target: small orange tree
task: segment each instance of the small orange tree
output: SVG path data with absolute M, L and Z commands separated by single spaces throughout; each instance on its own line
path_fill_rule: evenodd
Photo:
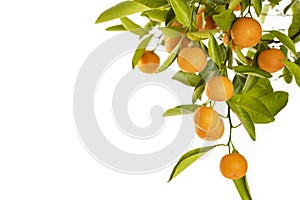
M 169 181 L 178 175 L 201 156 L 213 149 L 220 146 L 228 147 L 229 153 L 220 160 L 220 171 L 225 177 L 233 180 L 242 200 L 251 199 L 246 177 L 248 164 L 244 156 L 240 154 L 234 146 L 232 139 L 232 131 L 240 125 L 244 127 L 252 140 L 256 140 L 255 124 L 264 124 L 273 122 L 277 114 L 284 108 L 288 101 L 288 93 L 284 91 L 274 91 L 270 80 L 274 75 L 278 81 L 282 79 L 289 84 L 294 79 L 300 87 L 300 52 L 296 51 L 295 44 L 300 41 L 300 0 L 292 0 L 281 13 L 285 15 L 290 10 L 294 15 L 287 31 L 271 30 L 263 30 L 261 24 L 257 19 L 262 13 L 263 5 L 267 5 L 274 9 L 282 0 L 219 0 L 129 0 L 120 3 L 103 12 L 95 22 L 100 23 L 119 18 L 121 23 L 107 28 L 108 31 L 129 31 L 140 36 L 140 43 L 135 52 L 132 61 L 132 67 L 138 66 L 141 71 L 148 73 L 160 73 L 173 64 L 176 59 L 180 69 L 173 78 L 193 88 L 194 93 L 191 99 L 192 104 L 179 106 L 166 111 L 163 116 L 170 116 L 189 113 L 194 115 L 195 133 L 203 140 L 216 140 L 223 136 L 224 130 L 223 120 L 229 123 L 229 135 L 227 143 L 199 148 L 190 151 L 183 155 L 173 169 Z M 152 39 L 156 38 L 155 34 L 158 30 L 162 33 L 159 38 L 164 37 L 158 45 L 165 45 L 169 56 L 161 65 L 159 57 L 154 51 L 147 48 Z M 215 101 L 227 101 L 227 116 L 220 116 L 214 109 Z M 147 18 L 148 23 L 141 27 L 127 16 L 141 12 L 141 16 Z M 233 112 L 240 121 L 239 125 L 234 125 L 231 118 Z M 203 98 L 206 90 L 207 99 Z

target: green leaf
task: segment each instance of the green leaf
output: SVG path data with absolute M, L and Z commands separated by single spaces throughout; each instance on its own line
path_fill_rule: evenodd
M 182 0 L 168 0 L 175 13 L 177 20 L 183 25 L 189 27 L 191 26 L 192 12 L 191 8 L 187 3 L 186 1 Z
M 288 36 L 292 38 L 295 43 L 299 42 L 300 40 L 300 33 L 299 35 L 300 27 L 300 2 L 298 1 L 297 1 L 292 5 L 292 9 L 293 15 L 292 22 L 289 28 L 288 32 Z
M 293 78 L 292 73 L 286 68 L 288 67 L 284 67 L 283 71 L 283 75 L 282 75 L 284 79 L 285 82 L 289 84 L 292 82 Z
M 246 176 L 243 177 L 239 179 L 235 180 L 233 180 L 233 181 L 240 195 L 242 200 L 252 200 L 252 199 L 248 185 Z
M 244 64 L 248 64 L 248 60 L 247 59 L 240 50 L 238 46 L 236 44 L 235 49 L 235 51 L 238 57 Z
M 217 4 L 221 5 L 225 5 L 229 3 L 229 0 L 208 0 L 209 3 Z
M 221 50 L 214 36 L 215 35 L 211 35 L 211 36 L 208 43 L 208 53 L 211 59 L 220 67 L 222 66 L 222 57 Z
M 168 116 L 172 116 L 188 114 L 193 114 L 196 109 L 199 108 L 199 105 L 192 104 L 190 105 L 181 105 L 167 110 L 163 115 L 164 117 Z
M 205 89 L 205 84 L 203 84 L 195 88 L 194 92 L 192 96 L 192 101 L 193 105 L 198 99 L 201 99 L 201 97 Z
M 217 15 L 215 15 L 213 16 L 213 20 L 215 21 L 218 26 L 219 27 L 224 31 L 226 31 L 230 29 L 232 25 L 236 18 L 236 16 L 234 15 L 232 10 L 230 9 L 228 10 L 226 10 Z
M 284 16 L 287 12 L 291 7 L 291 5 L 292 7 L 294 3 L 298 1 L 296 0 L 292 0 L 290 4 L 286 6 L 283 13 L 284 13 Z
M 117 25 L 106 28 L 105 30 L 110 31 L 126 31 L 126 28 L 121 24 L 119 25 Z
M 253 88 L 259 79 L 259 78 L 255 76 L 250 75 L 248 76 L 247 77 L 244 87 L 242 91 L 242 93 L 246 93 L 248 91 Z
M 235 7 L 239 5 L 241 1 L 242 0 L 230 0 L 228 8 L 232 10 L 236 8 Z
M 199 148 L 192 150 L 188 152 L 183 155 L 175 166 L 172 172 L 168 181 L 169 182 L 173 179 L 184 170 L 193 163 L 206 153 L 214 148 L 214 146 L 209 146 L 207 147 Z
M 227 101 L 228 104 L 231 109 L 237 116 L 241 122 L 248 134 L 254 142 L 256 140 L 256 136 L 254 123 L 251 118 L 247 111 L 242 108 L 230 99 L 231 100 Z
M 296 53 L 295 45 L 292 39 L 286 35 L 278 31 L 273 30 L 269 32 L 273 35 L 283 44 L 296 56 L 297 56 Z
M 283 62 L 288 69 L 293 75 L 295 78 L 295 80 L 298 86 L 300 87 L 300 67 L 296 64 L 292 62 L 287 61 L 283 61 Z
M 235 75 L 233 80 L 234 90 L 234 94 L 240 93 L 242 90 L 244 86 L 246 79 L 243 77 L 239 75 Z
M 256 98 L 260 98 L 264 96 L 273 92 L 273 89 L 269 80 L 270 79 L 264 78 L 260 78 L 254 77 L 258 79 L 257 80 L 251 89 L 250 89 L 244 94 L 249 95 L 256 97 Z
M 187 35 L 190 39 L 195 41 L 196 40 L 203 40 L 211 37 L 211 34 L 214 34 L 218 32 L 219 31 L 215 29 L 213 30 L 206 30 L 194 32 L 188 32 Z
M 146 6 L 147 6 L 151 8 L 157 8 L 162 7 L 168 5 L 168 1 L 166 0 L 134 0 L 134 1 L 144 4 Z
M 119 18 L 123 17 L 150 9 L 150 8 L 138 2 L 134 1 L 124 1 L 108 9 L 101 14 L 100 15 L 96 21 L 96 24 L 108 21 Z
M 120 18 L 120 19 L 122 23 L 122 24 L 126 29 L 127 30 L 135 34 L 140 36 L 141 37 L 149 33 L 148 32 L 148 31 L 143 28 L 137 24 L 133 22 L 133 21 L 126 17 L 122 17 L 124 18 Z
M 147 16 L 150 20 L 160 22 L 165 22 L 167 16 L 168 10 L 151 10 L 143 12 L 142 16 L 143 14 L 143 16 Z
M 178 42 L 177 46 L 173 49 L 171 53 L 160 67 L 157 71 L 156 73 L 158 73 L 162 72 L 168 68 L 174 61 L 176 58 L 181 47 L 182 40 L 185 38 L 183 36 L 179 42 Z
M 264 78 L 270 78 L 273 76 L 270 73 L 263 70 L 259 68 L 252 66 L 243 65 L 241 66 L 237 66 L 233 68 L 235 72 L 237 72 L 243 74 L 251 75 Z
M 262 0 L 251 0 L 253 6 L 258 17 L 260 16 L 262 8 Z
M 238 107 L 246 111 L 250 116 L 254 124 L 255 123 L 269 123 L 274 121 L 275 120 L 274 117 L 262 101 L 258 98 L 250 95 L 244 94 L 243 95 L 239 94 L 236 94 L 231 97 L 230 102 L 236 105 L 236 107 Z
M 261 98 L 260 99 L 262 102 L 268 109 L 273 116 L 276 116 L 286 105 L 288 101 L 288 93 L 286 92 L 281 91 L 278 91 L 274 92 L 264 96 Z
M 136 49 L 134 55 L 132 59 L 132 67 L 134 68 L 137 64 L 140 59 L 143 55 L 146 49 L 146 48 L 150 42 L 153 36 L 154 35 L 151 35 L 142 40 Z
M 182 83 L 192 87 L 196 87 L 198 84 L 198 83 L 201 79 L 201 77 L 200 76 L 193 73 L 183 72 L 184 71 L 179 71 L 171 78 L 178 81 Z

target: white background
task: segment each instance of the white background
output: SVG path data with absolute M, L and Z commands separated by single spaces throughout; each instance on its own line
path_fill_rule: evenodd
M 201 199 L 239 199 L 233 183 L 220 175 L 218 164 L 221 157 L 227 150 L 221 148 L 211 153 L 208 157 L 195 163 L 187 170 L 170 183 L 166 182 L 174 164 L 163 170 L 152 174 L 142 175 L 131 175 L 119 173 L 105 167 L 92 158 L 82 145 L 76 131 L 72 113 L 72 95 L 76 78 L 82 64 L 86 58 L 96 47 L 113 35 L 103 29 L 112 23 L 95 25 L 94 21 L 102 11 L 119 2 L 104 0 L 77 1 L 63 0 L 42 1 L 32 0 L 25 1 L 15 0 L 1 2 L 0 11 L 1 28 L 0 35 L 0 184 L 0 199 L 6 200 L 19 199 L 121 199 L 188 199 L 192 200 Z M 290 91 L 290 100 L 288 106 L 276 118 L 276 122 L 266 125 L 257 126 L 257 139 L 255 143 L 250 140 L 244 131 L 240 129 L 234 133 L 234 141 L 239 150 L 246 156 L 249 164 L 248 177 L 253 199 L 299 199 L 298 186 L 294 183 L 300 178 L 299 149 L 299 106 L 300 90 L 295 84 L 285 85 L 282 80 L 275 82 L 275 88 Z M 197 146 L 202 141 L 196 140 L 193 146 Z

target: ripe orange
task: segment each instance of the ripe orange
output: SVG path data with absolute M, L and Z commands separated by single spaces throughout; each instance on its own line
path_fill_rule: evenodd
M 262 34 L 262 30 L 261 26 L 258 21 L 252 18 L 248 17 L 243 17 L 238 19 L 234 22 L 234 23 L 231 28 L 231 36 L 234 43 L 239 46 L 244 47 L 251 47 L 255 45 L 260 41 Z
M 181 37 L 179 36 L 175 37 L 166 37 L 164 38 L 165 42 L 165 47 L 168 53 L 171 53 L 173 49 L 177 46 L 181 39 Z M 182 49 L 189 46 L 190 42 L 190 39 L 187 37 L 185 35 L 181 43 L 181 47 L 180 48 Z
M 142 72 L 147 73 L 155 73 L 158 68 L 159 68 L 160 64 L 160 58 L 155 52 L 151 51 L 145 51 L 143 55 L 138 62 L 137 65 Z
M 268 49 L 261 52 L 258 56 L 257 60 L 259 68 L 271 73 L 276 72 L 283 68 L 284 65 L 282 61 L 285 60 L 285 56 L 284 56 L 283 52 L 278 49 L 272 48 L 273 49 Z
M 220 170 L 223 176 L 229 179 L 231 179 L 235 180 L 241 178 L 246 175 L 247 170 L 248 166 L 246 159 L 240 154 L 238 153 L 231 153 L 226 155 L 221 159 L 220 164 Z
M 212 78 L 208 80 L 208 81 L 206 84 L 206 93 L 208 98 L 215 101 L 225 101 L 231 98 L 234 92 L 234 87 L 232 83 L 227 77 L 221 76 L 216 76 Z
M 196 16 L 196 20 L 198 28 L 199 31 L 204 30 L 209 30 L 216 29 L 217 27 L 217 26 L 211 15 L 205 15 L 204 22 L 205 20 L 205 24 L 203 28 L 203 22 L 202 13 L 207 11 L 205 10 L 199 10 L 197 15 Z
M 181 50 L 178 55 L 177 60 L 179 66 L 183 71 L 193 73 L 202 71 L 205 67 L 207 63 L 207 57 L 205 53 L 201 48 L 197 47 L 188 47 L 181 49 Z
M 195 126 L 195 128 L 197 135 L 201 138 L 205 140 L 212 141 L 217 140 L 221 138 L 224 132 L 224 125 L 223 121 L 219 116 L 219 120 L 217 126 L 213 129 L 206 131 L 201 128 L 202 127 Z
M 226 47 L 228 46 L 229 40 L 228 36 L 229 35 L 225 34 L 223 36 L 223 42 Z M 236 44 L 234 44 L 234 43 L 231 39 L 231 47 L 234 52 L 236 49 Z M 238 46 L 238 47 L 241 51 L 243 48 L 244 47 Z
M 196 127 L 204 131 L 212 131 L 216 129 L 218 127 L 220 119 L 218 113 L 215 111 L 210 107 L 200 106 L 194 113 L 193 119 Z

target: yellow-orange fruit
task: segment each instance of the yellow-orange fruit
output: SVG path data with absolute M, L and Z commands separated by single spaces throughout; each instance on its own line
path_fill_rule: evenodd
M 276 72 L 283 68 L 284 65 L 282 61 L 286 59 L 283 53 L 283 52 L 278 49 L 273 48 L 271 49 L 265 50 L 261 52 L 258 56 L 257 60 L 259 68 L 271 73 Z
M 251 47 L 255 45 L 260 41 L 262 34 L 262 29 L 260 23 L 256 20 L 252 18 L 248 17 L 243 17 L 238 19 L 234 22 L 234 23 L 231 28 L 231 36 L 234 43 L 239 46 L 244 47 Z
M 208 81 L 206 84 L 206 93 L 208 98 L 215 101 L 225 101 L 231 98 L 234 92 L 234 87 L 232 83 L 227 77 L 221 76 L 215 76 L 208 80 Z
M 212 107 L 207 107 L 201 106 L 194 112 L 193 121 L 194 119 L 194 124 L 195 126 L 203 131 L 212 131 L 216 129 L 218 127 L 220 119 L 218 113 L 211 108 Z
M 181 50 L 178 55 L 177 60 L 179 66 L 183 71 L 192 73 L 197 72 L 201 72 L 205 67 L 207 63 L 207 57 L 205 53 L 201 48 L 195 47 L 188 47 L 181 49 Z
M 221 159 L 220 164 L 220 170 L 223 176 L 229 179 L 233 179 L 234 180 L 239 179 L 246 175 L 247 169 L 248 169 L 248 165 L 246 159 L 241 154 L 237 153 L 231 153 L 226 155 Z
M 142 72 L 151 74 L 156 72 L 160 65 L 160 58 L 157 54 L 152 51 L 145 51 L 143 55 L 138 62 L 137 65 Z
M 168 53 L 171 53 L 173 49 L 177 46 L 181 39 L 181 37 L 179 36 L 175 37 L 165 37 L 165 47 Z M 182 49 L 189 46 L 190 42 L 190 39 L 188 37 L 184 36 L 183 40 L 182 38 L 181 46 L 180 48 Z
M 229 42 L 228 36 L 229 35 L 225 34 L 223 36 L 223 42 L 226 47 L 227 47 Z M 236 43 L 235 45 L 233 41 L 231 41 L 231 47 L 234 52 L 236 49 Z M 243 48 L 244 47 L 238 46 L 238 47 L 241 51 Z
M 197 135 L 201 138 L 205 140 L 212 141 L 217 140 L 221 138 L 224 132 L 224 125 L 223 121 L 219 116 L 219 120 L 217 126 L 213 129 L 206 131 L 201 128 L 202 127 L 195 126 L 195 128 Z
M 199 31 L 204 30 L 209 30 L 216 29 L 217 27 L 217 26 L 211 15 L 206 15 L 204 19 L 205 23 L 204 28 L 203 26 L 203 22 L 202 13 L 207 11 L 205 10 L 199 10 L 197 15 L 196 16 L 196 21 L 198 28 Z

